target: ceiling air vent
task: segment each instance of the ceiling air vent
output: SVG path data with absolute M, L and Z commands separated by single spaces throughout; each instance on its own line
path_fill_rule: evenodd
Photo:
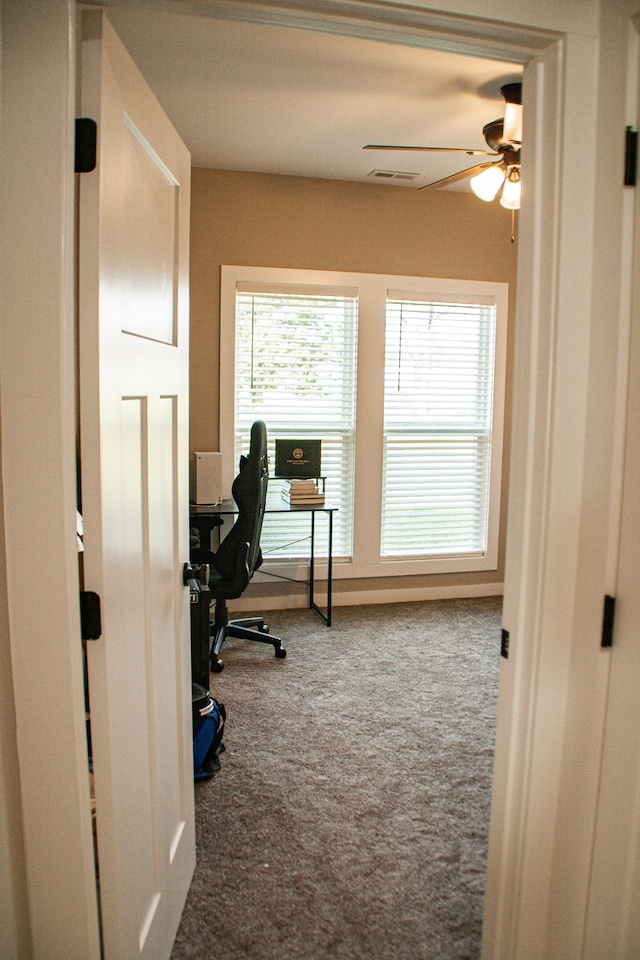
M 411 181 L 420 177 L 419 173 L 404 172 L 384 170 L 374 169 L 367 176 L 372 178 L 384 180 Z

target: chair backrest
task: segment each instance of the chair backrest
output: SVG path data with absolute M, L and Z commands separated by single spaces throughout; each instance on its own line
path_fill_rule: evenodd
M 240 544 L 249 543 L 247 562 L 250 577 L 261 563 L 260 539 L 265 508 L 268 483 L 267 448 L 267 431 L 263 421 L 255 421 L 251 429 L 250 449 L 248 456 L 240 459 L 239 472 L 232 485 L 232 495 L 239 509 L 235 524 L 221 543 L 215 555 L 215 568 L 226 579 L 233 580 L 236 574 L 238 553 Z

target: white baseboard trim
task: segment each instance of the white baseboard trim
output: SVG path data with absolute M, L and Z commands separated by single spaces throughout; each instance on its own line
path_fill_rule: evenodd
M 334 609 L 341 606 L 352 606 L 372 604 L 384 604 L 433 600 L 478 598 L 504 595 L 504 583 L 488 584 L 454 585 L 444 586 L 385 589 L 370 591 L 334 592 L 332 605 Z M 302 609 L 308 607 L 307 595 L 296 595 L 284 594 L 276 597 L 251 598 L 246 596 L 232 602 L 233 616 L 237 610 L 241 612 L 260 610 Z M 319 593 L 316 599 L 320 608 L 324 607 L 324 593 Z

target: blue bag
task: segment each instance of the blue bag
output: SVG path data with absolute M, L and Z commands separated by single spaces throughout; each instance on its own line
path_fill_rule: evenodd
M 224 706 L 200 688 L 204 696 L 194 697 L 193 710 L 193 719 L 194 779 L 198 780 L 210 778 L 221 767 L 219 756 L 225 749 L 222 742 L 226 713 Z

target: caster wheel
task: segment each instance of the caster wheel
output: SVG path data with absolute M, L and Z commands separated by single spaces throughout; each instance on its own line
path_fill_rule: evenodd
M 287 658 L 286 657 L 287 653 L 285 648 L 281 647 L 277 648 L 275 648 L 275 657 L 281 659 Z
M 222 660 L 217 658 L 212 660 L 210 664 L 211 672 L 219 673 L 224 669 L 224 664 Z
M 269 633 L 269 628 L 267 624 L 263 623 L 259 628 L 260 632 L 267 634 Z

